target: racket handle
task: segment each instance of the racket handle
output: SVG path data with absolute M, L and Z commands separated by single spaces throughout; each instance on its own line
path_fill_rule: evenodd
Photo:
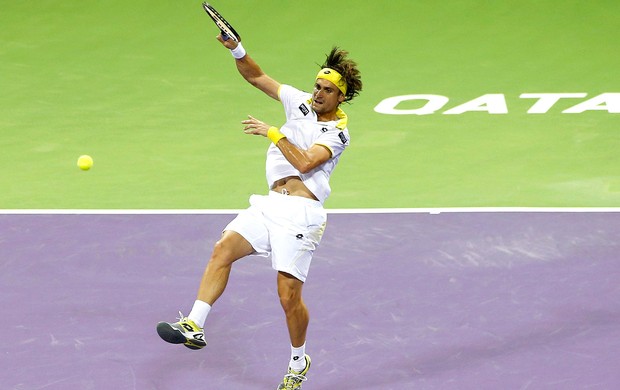
M 221 35 L 223 40 L 226 41 L 230 38 L 225 32 L 221 31 Z

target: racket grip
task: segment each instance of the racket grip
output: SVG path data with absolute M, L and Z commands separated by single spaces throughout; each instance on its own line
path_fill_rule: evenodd
M 223 40 L 226 41 L 230 38 L 225 32 L 221 31 L 221 35 Z

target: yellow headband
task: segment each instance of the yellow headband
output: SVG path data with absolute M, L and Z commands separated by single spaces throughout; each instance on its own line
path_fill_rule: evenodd
M 347 87 L 346 83 L 343 78 L 341 74 L 335 70 L 330 68 L 322 68 L 319 72 L 316 78 L 326 79 L 336 85 L 341 92 L 346 95 Z

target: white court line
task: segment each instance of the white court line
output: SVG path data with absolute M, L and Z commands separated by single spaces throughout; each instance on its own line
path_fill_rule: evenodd
M 584 212 L 589 213 L 596 212 L 601 213 L 620 212 L 620 207 L 528 207 L 455 207 L 453 208 L 382 208 L 372 209 L 335 209 L 333 210 L 327 209 L 327 213 L 340 214 L 362 214 L 366 213 L 370 214 L 381 213 L 426 213 L 430 214 L 451 213 L 500 213 L 506 212 L 519 213 L 544 212 L 553 213 L 564 212 L 571 213 Z
M 325 209 L 330 214 L 404 214 L 408 213 L 429 214 L 454 213 L 566 213 L 613 213 L 620 212 L 620 207 L 460 207 L 458 208 L 375 208 L 335 209 Z M 60 215 L 64 214 L 107 215 L 148 215 L 167 214 L 224 215 L 240 213 L 241 209 L 4 209 L 0 209 L 0 215 L 36 215 L 41 214 Z

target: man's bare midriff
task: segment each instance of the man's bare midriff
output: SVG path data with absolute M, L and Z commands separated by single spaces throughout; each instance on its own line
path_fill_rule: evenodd
M 280 193 L 282 193 L 293 196 L 299 196 L 315 200 L 318 200 L 314 195 L 305 185 L 301 179 L 297 176 L 290 176 L 278 180 L 273 183 L 271 190 Z

